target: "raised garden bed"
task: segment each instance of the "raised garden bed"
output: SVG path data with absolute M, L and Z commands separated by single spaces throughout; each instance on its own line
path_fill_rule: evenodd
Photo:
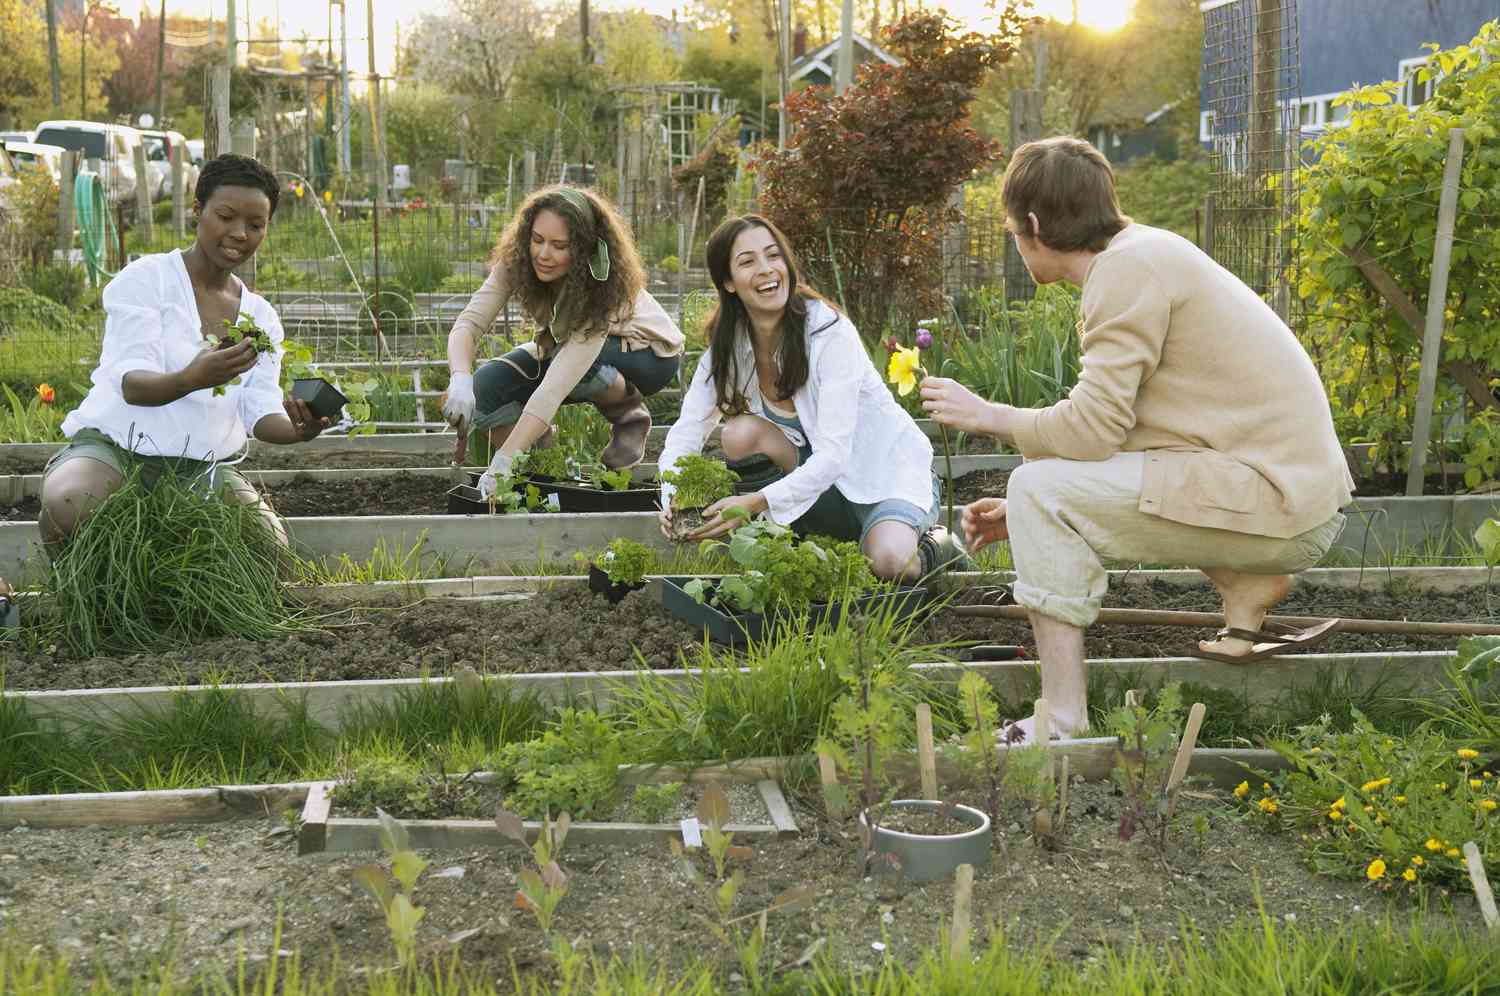
M 660 580 L 660 597 L 662 606 L 675 617 L 719 643 L 736 645 L 763 638 L 767 629 L 767 617 L 757 613 L 737 612 L 694 599 L 683 587 L 692 579 L 684 577 L 665 577 Z M 928 604 L 929 590 L 922 587 L 902 587 L 897 590 L 870 594 L 846 602 L 814 603 L 808 607 L 807 616 L 810 626 L 827 619 L 836 623 L 847 612 L 878 612 L 893 611 L 898 619 L 912 619 Z

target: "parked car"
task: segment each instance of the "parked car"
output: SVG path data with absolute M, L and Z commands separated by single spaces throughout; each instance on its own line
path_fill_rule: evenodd
M 36 131 L 35 142 L 81 152 L 84 162 L 82 172 L 89 172 L 99 177 L 110 205 L 125 204 L 128 210 L 134 205 L 138 183 L 146 182 L 149 193 L 149 179 L 137 176 L 134 163 L 134 149 L 142 143 L 141 133 L 133 127 L 89 121 L 57 120 L 41 122 Z
M 179 131 L 142 130 L 141 134 L 146 150 L 149 187 L 153 202 L 171 197 L 171 165 L 170 158 L 174 147 L 181 146 L 184 151 L 184 188 L 190 195 L 196 184 L 199 169 L 192 158 L 188 141 Z
M 0 146 L 12 142 L 29 142 L 33 141 L 34 135 L 29 131 L 10 130 L 8 131 L 0 131 Z
M 15 167 L 19 170 L 30 168 L 46 170 L 55 182 L 61 182 L 61 159 L 65 150 L 60 147 L 29 142 L 5 141 L 4 147 Z
M 200 168 L 203 164 L 204 160 L 204 139 L 191 139 L 187 141 L 187 146 L 193 165 Z

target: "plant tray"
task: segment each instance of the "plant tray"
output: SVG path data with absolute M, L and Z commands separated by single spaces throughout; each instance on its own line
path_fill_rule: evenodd
M 548 497 L 558 493 L 558 483 L 555 478 L 544 475 L 535 475 L 517 479 L 513 488 L 517 493 L 524 495 L 527 485 L 536 486 L 541 497 Z M 477 488 L 478 482 L 482 472 L 469 471 L 467 474 L 469 485 Z
M 661 603 L 669 612 L 691 625 L 702 628 L 712 640 L 732 646 L 760 640 L 766 627 L 766 618 L 761 614 L 726 611 L 705 602 L 701 604 L 685 592 L 685 585 L 692 577 L 663 577 L 661 581 Z M 890 607 L 903 620 L 912 617 L 926 606 L 930 594 L 925 587 L 902 587 L 893 591 L 881 592 L 831 604 L 815 603 L 810 606 L 808 614 L 809 624 L 815 624 L 825 619 L 836 624 L 847 610 L 866 611 Z
M 617 604 L 629 593 L 645 587 L 645 582 L 635 584 L 617 583 L 611 582 L 607 573 L 592 563 L 589 566 L 588 581 L 590 590 L 594 593 L 604 595 L 611 604 Z
M 555 486 L 562 512 L 588 513 L 595 512 L 638 512 L 657 511 L 660 493 L 656 487 L 634 487 L 621 491 L 598 488 L 588 483 L 558 482 Z
M 291 393 L 294 398 L 304 401 L 315 416 L 332 420 L 338 419 L 342 410 L 348 399 L 336 388 L 323 378 L 298 378 L 293 380 Z
M 451 515 L 474 515 L 507 514 L 503 508 L 496 506 L 492 507 L 491 503 L 483 498 L 478 488 L 472 485 L 458 485 L 447 491 L 447 513 Z M 553 510 L 557 510 L 557 500 L 554 494 L 545 496 L 549 507 Z M 515 510 L 515 514 L 529 511 L 523 507 Z

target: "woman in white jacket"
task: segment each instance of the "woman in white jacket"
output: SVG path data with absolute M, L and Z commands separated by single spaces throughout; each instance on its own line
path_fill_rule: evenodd
M 722 536 L 745 519 L 727 512 L 737 507 L 806 533 L 859 541 L 877 577 L 912 580 L 965 557 L 961 545 L 936 524 L 942 490 L 932 471 L 932 446 L 881 380 L 852 322 L 802 281 L 784 236 L 767 220 L 754 214 L 727 219 L 708 239 L 707 268 L 718 293 L 718 305 L 706 324 L 709 342 L 660 456 L 661 468 L 673 468 L 680 457 L 699 452 L 712 429 L 725 418 L 720 442 L 731 467 L 744 468 L 769 461 L 772 473 L 754 482 L 755 490 L 719 501 L 704 510 L 705 523 L 690 539 Z M 662 531 L 670 527 L 671 486 L 662 484 Z

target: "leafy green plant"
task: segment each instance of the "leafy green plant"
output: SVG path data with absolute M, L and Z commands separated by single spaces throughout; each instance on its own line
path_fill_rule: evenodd
M 415 958 L 416 929 L 426 910 L 413 904 L 412 895 L 418 879 L 429 863 L 412 849 L 406 827 L 383 811 L 377 811 L 381 845 L 391 863 L 390 874 L 376 864 L 361 865 L 353 871 L 354 880 L 379 903 L 399 958 L 403 965 L 411 965 Z
M 674 468 L 662 470 L 660 480 L 673 486 L 672 509 L 674 517 L 679 510 L 701 509 L 733 493 L 733 484 L 739 480 L 738 474 L 729 470 L 723 461 L 698 454 L 688 454 L 678 459 Z
M 441 763 L 433 770 L 402 759 L 384 757 L 367 760 L 342 774 L 332 793 L 332 802 L 343 810 L 364 813 L 379 809 L 388 812 L 400 819 L 441 819 L 482 817 L 488 809 L 488 804 L 480 785 L 472 780 L 473 771 L 455 779 L 442 769 Z
M 584 819 L 605 811 L 616 790 L 621 752 L 617 733 L 608 721 L 592 710 L 565 708 L 559 712 L 555 726 L 533 740 L 503 746 L 494 756 L 490 766 L 506 791 L 505 807 L 522 815 L 537 819 L 549 813 L 570 812 Z
M 581 553 L 577 555 L 580 562 L 592 563 L 605 573 L 613 584 L 642 585 L 647 574 L 656 561 L 655 551 L 641 543 L 624 537 L 616 537 L 602 551 L 592 556 Z
M 226 331 L 222 336 L 206 336 L 212 349 L 219 350 L 229 348 L 247 340 L 253 343 L 257 354 L 262 354 L 272 350 L 274 346 L 267 332 L 259 326 L 248 312 L 240 312 L 238 320 L 233 322 L 225 318 L 222 323 Z M 217 396 L 223 396 L 227 385 L 221 384 L 214 387 L 212 393 Z M 238 376 L 228 382 L 236 385 L 241 383 L 242 378 Z
M 558 905 L 568 892 L 568 878 L 558 862 L 571 822 L 568 812 L 561 813 L 554 822 L 550 816 L 544 816 L 535 841 L 528 844 L 524 824 L 519 816 L 501 807 L 495 813 L 494 822 L 501 833 L 525 847 L 535 866 L 524 869 L 517 875 L 518 889 L 517 903 L 532 912 L 541 930 L 550 937 L 553 918 Z
M 732 532 L 727 542 L 714 540 L 704 542 L 702 550 L 724 549 L 743 572 L 727 576 L 711 583 L 699 578 L 688 582 L 683 589 L 698 601 L 712 600 L 738 612 L 800 611 L 815 603 L 824 604 L 859 596 L 875 587 L 876 580 L 857 543 L 816 538 L 799 539 L 789 528 L 762 518 L 750 521 Z
M 570 477 L 567 452 L 560 446 L 554 446 L 530 449 L 525 452 L 523 458 L 518 459 L 515 473 L 524 473 L 530 475 L 564 479 Z
M 611 470 L 602 467 L 590 468 L 588 478 L 593 486 L 602 490 L 622 492 L 630 490 L 634 481 L 634 476 L 628 468 L 624 469 Z
M 1150 710 L 1141 702 L 1123 704 L 1107 713 L 1104 729 L 1120 740 L 1110 778 L 1125 795 L 1120 817 L 1119 837 L 1128 841 L 1144 829 L 1153 843 L 1164 849 L 1170 826 L 1166 793 L 1182 726 L 1181 684 L 1173 682 L 1163 687 Z
M 1294 736 L 1270 744 L 1296 766 L 1292 772 L 1267 775 L 1258 799 L 1246 780 L 1234 792 L 1252 814 L 1270 824 L 1296 833 L 1298 845 L 1316 870 L 1326 874 L 1369 881 L 1382 889 L 1419 887 L 1424 884 L 1455 885 L 1467 879 L 1460 847 L 1466 841 L 1476 841 L 1487 867 L 1500 860 L 1500 791 L 1500 756 L 1487 756 L 1468 742 L 1456 741 L 1428 727 L 1400 737 L 1382 733 L 1356 711 L 1354 728 L 1348 733 L 1330 733 L 1326 719 L 1298 728 Z
M 1046 774 L 1046 754 L 1040 746 L 1015 747 L 1023 735 L 1019 728 L 1012 725 L 1003 732 L 992 684 L 979 674 L 968 670 L 960 679 L 958 686 L 959 700 L 968 726 L 956 750 L 946 751 L 949 762 L 972 773 L 984 791 L 986 809 L 997 837 L 1002 807 L 1008 796 L 1026 800 L 1032 812 L 1033 833 L 1039 842 L 1048 843 L 1055 826 L 1051 806 L 1057 794 L 1055 783 Z
M 8 384 L 0 383 L 0 389 L 4 395 L 5 405 L 0 410 L 0 441 L 23 443 L 60 441 L 63 437 L 60 426 L 66 415 L 66 410 L 54 404 L 55 390 L 47 383 L 38 385 L 35 393 L 25 403 Z
M 1500 760 L 1500 637 L 1471 637 L 1460 641 L 1455 658 L 1447 667 L 1444 685 L 1434 696 L 1419 703 L 1424 712 L 1452 736 L 1472 744 Z
M 673 812 L 682 794 L 683 782 L 667 782 L 654 785 L 643 784 L 636 787 L 632 796 L 631 812 L 641 822 L 651 824 L 662 823 L 669 813 Z

